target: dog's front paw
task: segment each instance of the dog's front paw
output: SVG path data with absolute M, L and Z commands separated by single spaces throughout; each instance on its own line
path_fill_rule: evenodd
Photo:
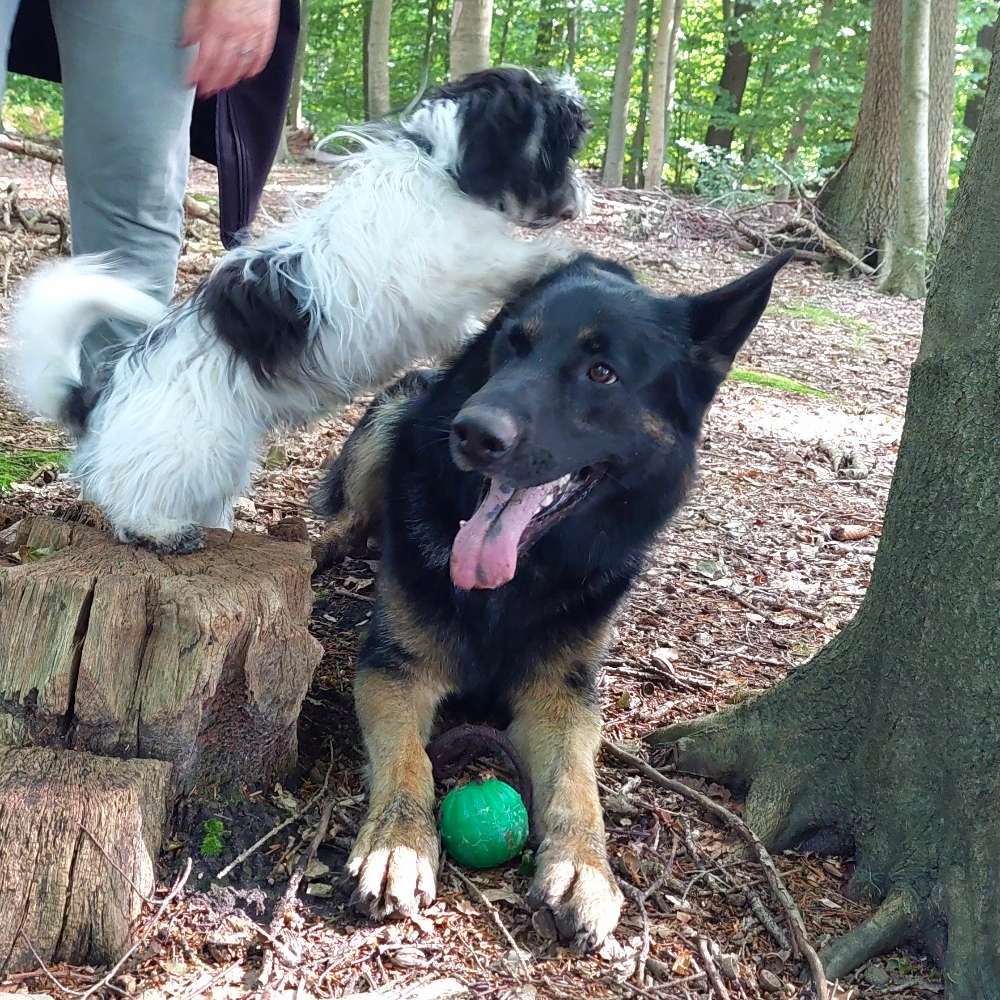
M 598 949 L 615 928 L 619 919 L 623 896 L 603 855 L 585 846 L 565 841 L 545 839 L 538 851 L 536 871 L 529 894 L 529 900 L 534 907 L 546 907 L 552 914 L 560 939 L 582 955 Z
M 195 525 L 186 525 L 165 533 L 153 535 L 144 534 L 130 529 L 121 529 L 117 531 L 117 537 L 122 543 L 137 545 L 150 550 L 159 555 L 185 555 L 201 550 L 205 544 L 205 535 L 203 529 Z
M 360 830 L 347 864 L 348 873 L 358 881 L 351 901 L 358 909 L 377 920 L 395 916 L 410 916 L 435 899 L 439 850 L 436 830 L 430 817 L 420 817 L 414 812 L 413 818 L 392 820 L 383 813 L 368 817 Z

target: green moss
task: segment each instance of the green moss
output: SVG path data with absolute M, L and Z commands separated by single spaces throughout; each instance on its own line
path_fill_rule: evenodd
M 223 821 L 216 819 L 208 819 L 201 825 L 204 834 L 198 850 L 203 858 L 213 858 L 219 856 L 225 848 L 224 839 L 225 827 Z
M 730 370 L 729 379 L 733 381 L 795 393 L 816 396 L 822 398 L 828 398 L 830 394 L 824 390 L 775 373 L 737 367 Z
M 12 483 L 26 481 L 42 466 L 52 464 L 61 469 L 65 469 L 70 453 L 61 451 L 48 451 L 0 451 L 0 492 L 7 490 Z
M 819 326 L 837 326 L 853 330 L 862 333 L 869 333 L 872 329 L 871 325 L 864 321 L 838 313 L 825 307 L 806 302 L 789 303 L 775 302 L 771 306 L 771 312 L 776 315 L 792 318 L 804 319 Z

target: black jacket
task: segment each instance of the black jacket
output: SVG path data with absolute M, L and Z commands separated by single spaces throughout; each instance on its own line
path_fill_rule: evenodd
M 232 247 L 253 219 L 282 134 L 299 30 L 299 0 L 281 0 L 280 20 L 274 51 L 267 66 L 258 76 L 206 100 L 196 100 L 191 125 L 191 154 L 216 166 L 218 171 L 220 228 L 223 245 Z M 13 72 L 57 82 L 61 81 L 58 48 L 47 0 L 26 0 L 20 4 L 9 51 L 8 68 Z

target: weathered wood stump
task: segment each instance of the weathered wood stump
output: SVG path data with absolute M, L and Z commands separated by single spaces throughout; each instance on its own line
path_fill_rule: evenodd
M 94 527 L 30 516 L 0 535 L 20 564 L 0 565 L 0 966 L 12 970 L 37 966 L 32 947 L 43 960 L 100 963 L 115 959 L 127 942 L 130 926 L 154 884 L 154 862 L 181 799 L 189 793 L 235 783 L 257 785 L 282 777 L 295 762 L 297 716 L 322 650 L 307 631 L 312 563 L 308 543 L 256 535 L 211 532 L 205 551 L 168 558 L 114 542 Z

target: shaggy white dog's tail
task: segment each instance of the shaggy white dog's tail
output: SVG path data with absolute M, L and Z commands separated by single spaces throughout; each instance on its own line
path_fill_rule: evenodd
M 117 275 L 105 255 L 91 255 L 57 262 L 41 269 L 26 283 L 12 311 L 10 324 L 11 348 L 8 378 L 19 397 L 37 413 L 52 420 L 65 420 L 65 403 L 71 392 L 81 385 L 81 347 L 84 336 L 96 324 L 105 319 L 118 319 L 139 324 L 145 329 L 161 318 L 167 309 L 163 304 Z

